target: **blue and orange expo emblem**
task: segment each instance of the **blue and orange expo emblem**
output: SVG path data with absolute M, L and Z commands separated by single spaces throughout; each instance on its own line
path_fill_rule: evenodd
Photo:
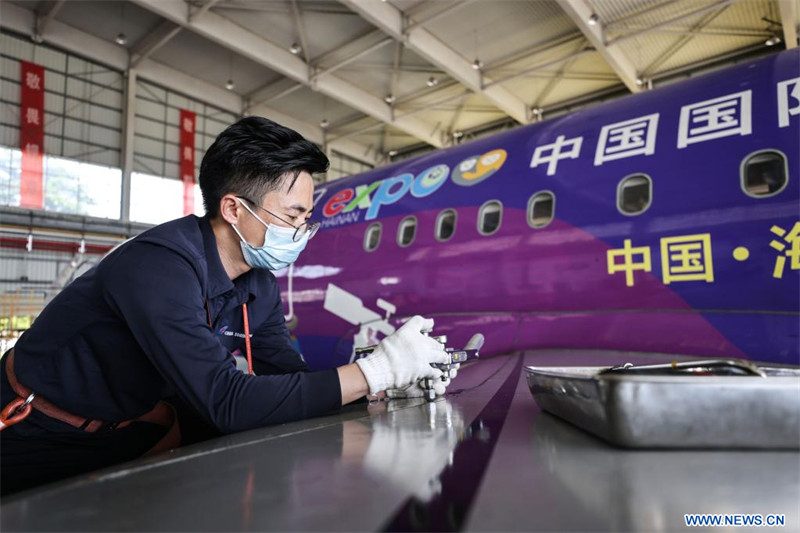
M 496 173 L 503 165 L 507 158 L 507 154 L 505 150 L 501 149 L 496 149 L 480 155 L 472 156 L 466 159 L 456 166 L 452 174 L 452 181 L 458 185 L 467 186 L 473 186 L 487 179 Z

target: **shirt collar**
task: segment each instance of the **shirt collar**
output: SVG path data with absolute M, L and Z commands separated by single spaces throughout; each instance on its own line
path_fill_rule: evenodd
M 228 276 L 222 264 L 215 236 L 208 217 L 199 218 L 199 223 L 203 239 L 204 248 L 208 271 L 208 284 L 207 297 L 212 298 L 233 289 L 234 285 Z
M 216 239 L 214 232 L 210 224 L 209 218 L 205 216 L 200 218 L 200 227 L 202 235 L 208 271 L 208 292 L 207 297 L 210 299 L 235 289 L 239 292 L 246 292 L 251 294 L 255 294 L 255 271 L 251 270 L 231 281 L 222 264 Z

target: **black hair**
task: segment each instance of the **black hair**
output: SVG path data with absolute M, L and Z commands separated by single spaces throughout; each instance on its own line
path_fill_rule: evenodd
M 233 193 L 260 203 L 268 192 L 278 190 L 287 178 L 292 177 L 291 190 L 300 172 L 305 171 L 311 174 L 328 171 L 329 159 L 315 144 L 307 140 L 295 131 L 263 117 L 252 116 L 241 119 L 227 128 L 219 135 L 203 157 L 199 175 L 199 183 L 207 216 L 214 219 L 219 213 L 219 201 L 225 194 Z

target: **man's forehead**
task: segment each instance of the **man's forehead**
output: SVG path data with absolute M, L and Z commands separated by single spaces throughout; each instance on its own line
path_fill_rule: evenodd
M 296 190 L 302 190 L 310 188 L 313 193 L 314 184 L 313 179 L 310 174 L 304 171 L 302 171 L 296 175 L 290 173 L 285 175 L 281 182 L 280 190 L 285 193 L 288 194 Z
M 282 182 L 279 190 L 268 193 L 267 198 L 274 195 L 276 200 L 284 207 L 295 209 L 302 211 L 309 211 L 313 209 L 313 199 L 314 185 L 313 180 L 308 172 L 301 172 L 296 178 L 292 175 L 288 175 Z

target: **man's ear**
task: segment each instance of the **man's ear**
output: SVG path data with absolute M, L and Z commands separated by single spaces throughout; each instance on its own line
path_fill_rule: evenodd
M 239 216 L 241 213 L 241 206 L 235 195 L 231 194 L 226 194 L 220 199 L 219 210 L 222 219 L 231 224 L 237 224 Z

